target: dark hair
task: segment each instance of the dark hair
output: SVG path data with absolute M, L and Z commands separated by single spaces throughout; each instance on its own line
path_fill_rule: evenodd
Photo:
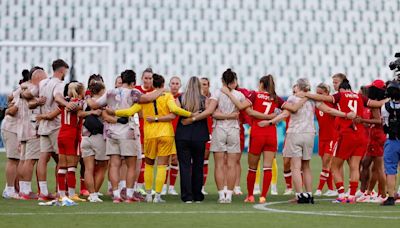
M 379 101 L 385 99 L 386 97 L 385 95 L 386 91 L 385 89 L 381 89 L 374 86 L 372 86 L 368 88 L 367 94 L 369 99 L 373 100 L 377 100 Z
M 237 80 L 237 76 L 235 72 L 234 72 L 229 68 L 223 73 L 222 77 L 222 81 L 227 85 L 228 85 L 236 80 Z
M 348 79 L 346 77 L 345 80 L 344 78 L 342 82 L 339 86 L 339 89 L 350 90 L 352 90 L 351 86 Z
M 148 67 L 150 68 L 147 68 L 143 71 L 142 76 L 146 73 L 153 73 L 153 72 L 152 68 Z
M 105 86 L 103 82 L 99 81 L 95 81 L 95 82 L 90 84 L 88 88 L 92 95 L 96 95 L 97 94 L 104 89 L 105 89 Z
M 69 84 L 75 82 L 79 82 L 75 80 L 71 80 L 71 81 L 65 84 L 63 94 L 64 97 L 68 97 Z
M 202 77 L 201 80 L 205 80 L 209 83 L 207 84 L 210 85 L 210 81 L 209 78 L 205 77 Z
M 121 73 L 121 75 L 122 83 L 125 84 L 131 85 L 132 83 L 136 84 L 136 73 L 132 70 L 126 70 Z
M 38 66 L 34 66 L 34 68 L 33 66 L 29 72 L 29 80 L 31 80 L 34 72 L 37 70 L 43 70 L 44 72 L 44 69 L 42 67 Z
M 88 87 L 90 86 L 90 82 L 93 80 L 97 81 L 104 82 L 103 77 L 99 74 L 93 74 L 89 76 L 88 83 Z
M 22 78 L 19 83 L 20 84 L 24 83 L 25 82 L 30 80 L 29 75 L 30 71 L 29 73 L 29 70 L 25 69 L 22 71 Z
M 158 74 L 154 73 L 152 77 L 153 79 L 153 87 L 156 88 L 160 88 L 164 85 L 165 81 L 164 77 Z
M 261 83 L 263 85 L 263 89 L 268 92 L 271 98 L 273 98 L 274 101 L 277 102 L 277 97 L 275 89 L 275 85 L 273 77 L 271 74 L 269 74 L 260 78 L 259 83 Z
M 53 61 L 52 66 L 53 71 L 55 71 L 59 69 L 60 68 L 64 67 L 68 69 L 69 67 L 69 66 L 65 61 L 61 59 L 56 59 L 58 60 Z

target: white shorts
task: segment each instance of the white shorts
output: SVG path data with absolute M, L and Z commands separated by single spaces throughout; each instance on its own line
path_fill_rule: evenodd
M 238 128 L 230 128 L 226 129 L 219 127 L 217 127 L 213 129 L 211 142 L 210 151 L 215 152 L 239 153 L 241 153 L 240 142 L 240 129 Z
M 98 135 L 93 135 L 88 137 L 86 136 L 82 137 L 81 148 L 82 156 L 83 158 L 91 156 L 95 156 L 95 160 L 101 161 L 105 161 L 110 159 L 109 158 L 106 154 L 106 142 L 102 134 L 96 134 Z

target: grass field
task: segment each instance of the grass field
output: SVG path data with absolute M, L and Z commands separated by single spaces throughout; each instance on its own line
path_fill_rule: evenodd
M 105 202 L 100 204 L 82 203 L 75 207 L 50 207 L 38 206 L 37 201 L 0 200 L 0 227 L 47 227 L 54 226 L 59 228 L 64 227 L 177 227 L 253 227 L 264 225 L 270 227 L 384 227 L 398 227 L 400 223 L 400 207 L 383 207 L 373 204 L 337 205 L 321 198 L 313 205 L 297 205 L 286 202 L 292 197 L 282 196 L 270 196 L 265 205 L 243 204 L 244 196 L 235 197 L 233 203 L 229 205 L 217 204 L 217 193 L 212 175 L 214 171 L 210 170 L 210 178 L 208 179 L 207 190 L 210 194 L 202 204 L 183 204 L 178 197 L 166 196 L 167 204 L 151 204 L 143 203 L 114 205 L 109 197 L 105 197 Z M 320 162 L 318 157 L 314 156 L 312 164 L 314 177 L 314 186 L 316 186 L 320 170 Z M 247 172 L 246 156 L 243 156 L 242 188 L 245 192 L 245 176 Z M 281 194 L 284 189 L 284 183 L 281 170 L 280 169 L 278 190 Z M 5 153 L 0 153 L 0 170 L 4 170 L 5 162 Z M 51 189 L 54 185 L 54 175 L 49 175 Z M 0 178 L 1 188 L 4 188 L 4 172 Z M 278 160 L 279 169 L 283 166 L 279 155 Z M 175 188 L 179 189 L 179 179 Z

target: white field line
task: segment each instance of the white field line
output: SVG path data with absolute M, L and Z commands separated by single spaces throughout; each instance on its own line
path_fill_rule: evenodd
M 348 213 L 366 213 L 364 214 L 373 213 L 400 213 L 400 211 L 294 211 L 282 209 L 279 209 L 269 208 L 269 206 L 280 204 L 288 204 L 288 201 L 281 201 L 279 202 L 274 202 L 262 204 L 258 204 L 253 206 L 255 209 L 272 212 L 278 213 L 291 214 L 310 215 L 323 216 L 344 217 L 357 218 L 375 218 L 379 219 L 396 220 L 400 220 L 400 216 L 397 217 L 393 216 L 382 216 L 376 215 L 372 216 L 368 215 L 353 215 Z
M 255 211 L 252 210 L 248 211 L 120 211 L 104 212 L 100 211 L 86 212 L 19 212 L 0 212 L 0 216 L 20 216 L 27 215 L 25 216 L 56 215 L 132 215 L 139 214 L 137 215 L 156 214 L 245 214 L 264 213 L 266 212 L 261 211 Z

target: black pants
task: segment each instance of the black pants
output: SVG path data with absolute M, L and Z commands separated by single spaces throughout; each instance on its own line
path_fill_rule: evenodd
M 203 171 L 204 161 L 205 147 L 206 141 L 196 141 L 176 140 L 177 156 L 178 156 L 179 166 L 181 194 L 181 198 L 183 202 L 190 201 L 203 201 L 205 196 L 201 193 L 203 182 Z

